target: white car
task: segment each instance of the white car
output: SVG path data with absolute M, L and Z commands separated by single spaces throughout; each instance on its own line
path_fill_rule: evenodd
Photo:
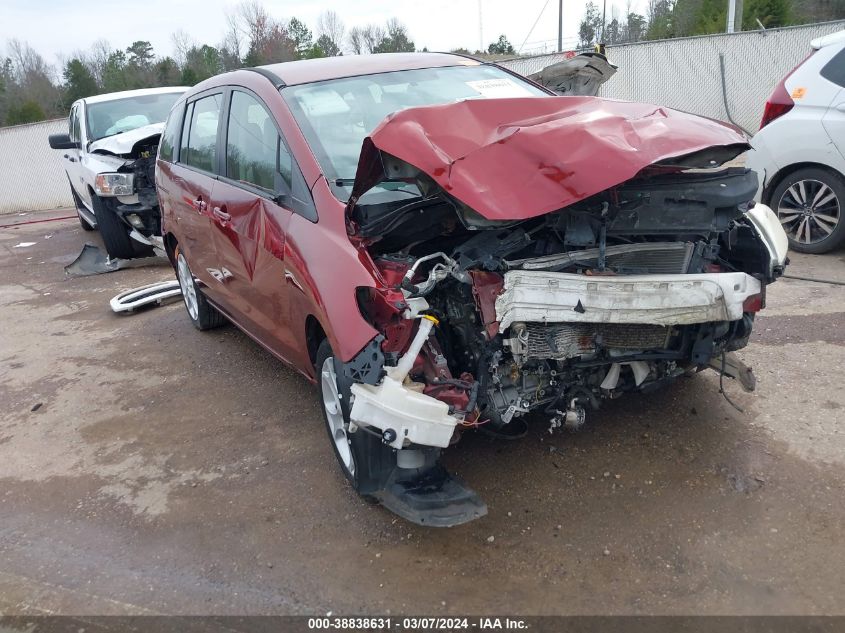
M 760 180 L 758 199 L 774 209 L 789 238 L 790 247 L 798 252 L 821 253 L 834 249 L 845 241 L 845 223 L 842 216 L 845 199 L 845 30 L 811 41 L 811 54 L 779 83 L 766 104 L 760 129 L 750 142 L 755 151 L 749 153 L 748 166 L 757 172 Z
M 68 133 L 50 135 L 50 148 L 66 150 L 63 159 L 73 198 L 82 227 L 86 230 L 99 229 L 109 256 L 113 258 L 128 258 L 149 254 L 157 236 L 161 234 L 160 215 L 154 182 L 154 169 L 157 148 L 167 115 L 175 102 L 188 89 L 182 86 L 128 91 L 99 95 L 77 100 L 70 109 Z

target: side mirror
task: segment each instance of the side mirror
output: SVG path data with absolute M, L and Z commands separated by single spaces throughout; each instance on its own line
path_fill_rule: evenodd
M 59 134 L 53 134 L 49 136 L 49 144 L 52 149 L 75 149 L 79 148 L 79 143 L 70 140 L 69 134 L 65 133 L 61 133 Z

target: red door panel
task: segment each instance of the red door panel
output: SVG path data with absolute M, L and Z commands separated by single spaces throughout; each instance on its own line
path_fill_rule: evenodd
M 215 202 L 212 208 L 212 226 L 213 242 L 221 262 L 230 276 L 226 283 L 233 312 L 243 321 L 242 325 L 274 353 L 286 359 L 290 359 L 294 341 L 289 326 L 287 284 L 285 283 L 284 244 L 291 211 L 264 197 L 220 180 L 215 189 Z

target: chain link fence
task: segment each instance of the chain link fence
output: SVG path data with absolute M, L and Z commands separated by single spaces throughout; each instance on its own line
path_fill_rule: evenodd
M 777 82 L 810 52 L 810 40 L 845 29 L 844 21 L 804 26 L 639 43 L 608 47 L 608 57 L 620 69 L 601 89 L 602 96 L 658 104 L 722 120 L 732 120 L 749 132 L 757 131 L 764 104 Z M 64 119 L 0 129 L 0 214 L 73 206 L 62 162 L 62 151 L 50 150 L 47 138 L 49 134 L 66 131 L 67 123 Z M 569 57 L 572 53 L 554 53 L 499 62 L 516 72 L 527 75 Z
M 60 119 L 30 124 L 0 128 L 0 214 L 68 207 L 73 205 L 68 180 L 64 170 L 62 151 L 49 149 L 48 136 L 55 133 L 67 132 L 67 119 Z

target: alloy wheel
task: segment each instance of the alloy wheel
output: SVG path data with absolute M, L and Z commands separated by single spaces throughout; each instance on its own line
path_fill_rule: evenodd
M 322 392 L 323 404 L 329 429 L 341 461 L 350 474 L 354 476 L 355 470 L 355 464 L 350 445 L 341 404 L 341 396 L 338 389 L 333 356 L 329 356 L 323 363 L 321 370 Z
M 822 241 L 831 235 L 841 220 L 841 204 L 836 194 L 830 186 L 818 180 L 806 179 L 795 183 L 784 191 L 778 203 L 777 213 L 782 226 L 792 241 L 804 244 L 814 244 Z
M 190 270 L 187 264 L 185 257 L 180 253 L 178 257 L 177 266 L 177 272 L 185 304 L 191 318 L 196 321 L 199 316 L 199 310 L 196 287 Z

